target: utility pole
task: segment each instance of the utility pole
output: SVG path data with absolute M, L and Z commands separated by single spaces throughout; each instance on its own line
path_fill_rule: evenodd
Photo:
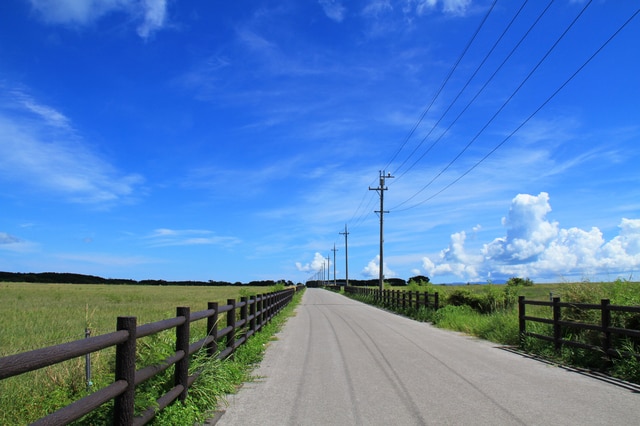
M 334 257 L 333 266 L 334 285 L 335 286 L 337 285 L 336 278 L 336 253 L 338 250 L 335 246 L 335 242 L 332 250 L 333 252 L 333 259 Z
M 323 259 L 323 278 L 322 276 L 323 286 L 324 286 L 327 284 L 326 279 L 326 275 L 328 272 L 328 267 L 324 261 Z
M 369 187 L 369 190 L 375 190 L 379 193 L 380 199 L 380 210 L 375 212 L 380 214 L 380 246 L 379 248 L 380 252 L 379 256 L 380 260 L 379 269 L 379 289 L 382 290 L 383 288 L 384 273 L 383 272 L 384 265 L 383 260 L 383 246 L 384 240 L 383 235 L 383 231 L 384 213 L 389 213 L 388 211 L 384 211 L 384 191 L 389 189 L 385 185 L 385 178 L 393 178 L 389 172 L 385 177 L 384 171 L 380 171 L 379 188 L 373 188 Z
M 345 261 L 346 281 L 346 286 L 350 285 L 349 284 L 348 265 L 348 236 L 349 234 L 347 230 L 347 226 L 345 223 L 345 231 L 338 234 L 346 236 L 345 237 Z
M 330 256 L 328 255 L 326 259 L 327 259 L 327 274 L 326 279 L 327 281 L 327 285 L 329 285 L 330 279 L 330 267 L 331 263 L 330 260 Z

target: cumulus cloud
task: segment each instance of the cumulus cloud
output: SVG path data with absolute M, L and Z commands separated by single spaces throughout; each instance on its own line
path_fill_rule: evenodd
M 362 275 L 369 278 L 375 278 L 379 277 L 380 265 L 380 256 L 378 255 L 373 259 L 364 267 L 362 271 Z M 396 273 L 389 268 L 386 262 L 384 264 L 383 276 L 387 277 L 391 277 L 396 276 Z
M 137 30 L 139 35 L 145 39 L 165 25 L 167 10 L 167 0 L 30 0 L 33 9 L 42 20 L 48 23 L 53 24 L 79 26 L 88 26 L 108 14 L 118 12 L 124 13 L 133 17 L 135 22 L 139 22 Z
M 312 261 L 303 265 L 300 261 L 295 263 L 297 270 L 301 272 L 317 272 L 321 270 L 326 264 L 326 258 L 320 253 L 316 252 Z
M 542 280 L 568 276 L 592 276 L 630 274 L 640 267 L 640 219 L 621 219 L 619 235 L 606 242 L 601 231 L 596 226 L 587 231 L 577 228 L 561 229 L 559 223 L 547 220 L 547 215 L 551 210 L 548 193 L 543 192 L 538 195 L 519 194 L 513 200 L 508 214 L 502 221 L 507 235 L 495 239 L 474 252 L 466 249 L 465 244 L 466 235 L 464 231 L 452 234 L 450 245 L 434 258 L 423 257 L 422 268 L 432 276 L 453 275 L 468 282 L 488 278 L 507 278 L 511 276 L 531 277 Z
M 89 149 L 65 115 L 54 108 L 43 104 L 34 99 L 22 90 L 9 90 L 7 97 L 0 97 L 0 177 L 19 182 L 50 192 L 62 195 L 75 202 L 88 203 L 112 203 L 133 195 L 135 189 L 143 179 L 135 174 L 123 175 L 110 164 Z
M 319 3 L 323 9 L 327 17 L 334 21 L 339 22 L 343 21 L 346 13 L 346 9 L 343 5 L 339 0 L 319 0 Z

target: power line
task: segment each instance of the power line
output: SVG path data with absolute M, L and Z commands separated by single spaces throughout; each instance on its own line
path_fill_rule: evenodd
M 388 163 L 385 169 L 393 162 L 408 142 L 425 117 L 431 109 L 435 102 L 442 92 L 460 63 L 467 53 L 491 14 L 498 0 L 494 0 L 487 12 L 476 29 L 474 33 L 457 59 L 450 69 L 447 75 L 429 104 L 425 109 L 409 133 L 400 147 L 396 152 Z M 363 196 L 358 206 L 349 221 L 353 228 L 357 227 L 364 219 L 370 210 L 369 208 L 373 201 L 373 196 L 369 201 L 366 208 L 361 209 L 368 192 L 363 195 Z M 416 149 L 404 160 L 403 164 L 412 156 Z M 357 214 L 361 212 L 359 216 Z M 370 186 L 374 183 L 372 182 Z
M 441 171 L 419 190 L 394 208 L 397 208 L 407 203 L 425 190 L 457 161 L 479 137 L 497 117 L 511 101 L 557 46 L 590 5 L 593 0 L 589 0 L 578 14 L 548 50 L 507 99 L 500 107 L 465 146 Z
M 494 0 L 492 4 L 469 41 L 458 58 L 449 71 L 445 79 L 441 84 L 439 88 L 429 104 L 425 109 L 409 133 L 400 147 L 392 157 L 391 159 L 384 168 L 386 170 L 399 154 L 410 139 L 425 117 L 448 82 L 473 43 L 482 28 L 493 10 L 498 0 Z M 404 163 L 403 164 L 398 168 L 401 168 Z
M 492 54 L 500 42 L 504 37 L 524 8 L 529 0 L 525 0 L 511 20 L 488 52 L 461 89 L 458 92 L 456 96 L 437 121 L 409 155 L 397 169 L 394 174 L 398 174 L 400 170 L 431 135 L 451 109 Z M 407 169 L 398 176 L 398 180 L 404 176 L 408 172 L 439 142 L 444 135 L 453 125 L 475 100 L 479 95 L 508 60 L 544 14 L 555 0 L 551 0 L 547 6 L 516 45 L 497 69 L 456 118 L 439 138 L 431 144 L 423 154 Z
M 568 84 L 608 45 L 640 12 L 639 8 L 583 63 L 571 76 L 567 79 L 532 113 L 506 137 L 482 158 L 458 177 L 434 194 L 426 199 L 414 205 L 397 211 L 405 211 L 426 203 L 440 194 L 452 186 L 468 174 L 495 152 L 502 146 L 516 133 L 525 125 L 542 109 Z

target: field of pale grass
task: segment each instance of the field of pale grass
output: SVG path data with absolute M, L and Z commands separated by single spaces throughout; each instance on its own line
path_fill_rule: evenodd
M 85 328 L 90 329 L 93 336 L 115 331 L 117 316 L 135 316 L 139 325 L 175 317 L 177 306 L 189 306 L 192 312 L 206 310 L 208 301 L 226 304 L 227 299 L 266 293 L 273 290 L 267 287 L 231 286 L 227 287 L 107 285 L 0 283 L 0 357 L 81 339 L 85 337 Z M 36 419 L 48 412 L 71 402 L 85 391 L 86 383 L 84 358 L 78 358 L 54 366 L 0 381 L 0 425 L 23 424 L 25 419 Z M 109 380 L 108 372 L 112 367 L 114 349 L 110 349 L 91 354 L 92 377 L 95 387 L 101 387 L 100 381 Z M 206 321 L 198 321 L 194 326 L 191 341 L 197 341 L 205 335 Z

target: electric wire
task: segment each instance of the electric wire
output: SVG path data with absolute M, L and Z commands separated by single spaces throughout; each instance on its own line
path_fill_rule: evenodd
M 577 15 L 532 69 L 507 99 L 457 155 L 435 176 L 424 186 L 410 197 L 394 207 L 396 209 L 404 205 L 413 199 L 425 190 L 443 174 L 459 159 L 490 125 L 511 101 L 531 77 L 548 57 L 584 13 L 588 7 L 592 4 L 592 0 L 589 0 Z
M 463 173 L 447 185 L 426 199 L 409 207 L 396 211 L 399 212 L 406 211 L 424 204 L 439 195 L 443 192 L 448 189 L 467 175 L 494 153 L 508 141 L 515 134 L 525 125 L 541 110 L 568 84 L 604 49 L 640 12 L 639 8 L 581 65 L 578 69 L 555 90 L 548 98 L 505 138 L 490 151 L 473 165 Z
M 515 46 L 487 81 L 454 120 L 443 134 L 427 148 L 427 149 L 411 166 L 401 173 L 398 173 L 402 167 L 415 153 L 431 135 L 458 100 L 463 93 L 492 54 L 500 42 L 504 37 L 524 8 L 529 0 L 525 0 L 511 20 L 488 52 L 461 89 L 458 92 L 456 96 L 437 121 L 405 160 L 394 173 L 396 177 L 395 183 L 414 167 L 441 139 L 444 135 L 464 113 L 486 87 L 517 49 L 533 28 L 550 7 L 554 0 L 551 0 L 547 6 L 530 27 L 525 34 Z
M 411 138 L 416 130 L 430 110 L 459 65 L 462 60 L 475 40 L 477 36 L 483 27 L 494 8 L 498 0 L 494 0 L 492 4 L 460 55 L 450 69 L 447 75 L 432 99 L 419 118 L 401 145 L 383 169 L 386 170 L 399 154 Z M 399 168 L 405 163 L 403 162 Z
M 546 13 L 555 0 L 551 0 L 534 21 L 520 39 L 506 56 L 502 62 L 494 71 L 490 77 L 486 81 L 450 124 L 419 158 L 417 158 L 414 162 L 402 175 L 414 168 L 417 163 L 421 161 L 424 157 L 449 131 L 458 121 L 486 88 L 493 80 L 498 73 L 513 55 Z M 429 186 L 441 173 L 426 185 Z M 414 197 L 418 195 L 414 193 Z M 410 201 L 410 199 L 405 201 L 406 202 Z
M 451 68 L 434 96 L 404 140 L 400 147 L 392 157 L 383 170 L 387 169 L 400 153 L 411 138 L 442 92 L 462 60 L 465 56 L 486 22 L 496 5 L 498 0 L 494 0 L 470 39 L 456 61 Z M 354 230 L 359 225 L 370 212 L 369 208 L 374 200 L 372 194 L 366 208 L 357 216 L 369 191 L 367 191 L 362 198 L 358 206 L 354 212 L 351 218 L 348 222 Z M 416 149 L 405 160 L 403 164 L 408 160 Z M 376 181 L 374 180 L 372 184 Z

